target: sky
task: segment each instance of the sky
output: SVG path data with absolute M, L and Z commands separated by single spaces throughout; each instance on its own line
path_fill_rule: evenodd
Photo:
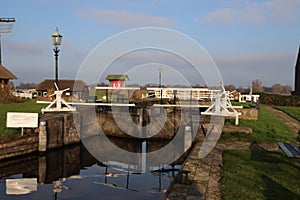
M 158 27 L 174 30 L 190 38 L 199 44 L 215 63 L 221 75 L 225 85 L 232 84 L 236 86 L 248 87 L 254 79 L 260 79 L 263 85 L 269 87 L 277 83 L 294 87 L 294 71 L 300 43 L 300 0 L 150 0 L 55 0 L 7 0 L 1 2 L 0 17 L 14 17 L 16 21 L 11 33 L 1 34 L 2 64 L 17 76 L 18 80 L 13 81 L 16 86 L 21 82 L 34 82 L 38 83 L 46 79 L 54 79 L 54 59 L 53 46 L 51 42 L 51 34 L 58 28 L 63 37 L 59 55 L 59 79 L 74 79 L 78 77 L 78 72 L 85 71 L 86 75 L 81 78 L 89 84 L 95 81 L 88 76 L 97 74 L 99 81 L 106 81 L 97 69 L 88 71 L 83 68 L 87 62 L 90 54 L 108 39 L 125 31 L 146 27 Z M 157 49 L 152 51 L 144 50 L 130 53 L 120 57 L 114 64 L 119 66 L 106 71 L 110 73 L 118 73 L 126 68 L 125 72 L 129 74 L 130 83 L 158 83 L 158 68 L 162 65 L 162 84 L 181 83 L 180 78 L 190 81 L 194 84 L 204 84 L 201 80 L 192 76 L 193 72 L 182 75 L 183 71 L 189 72 L 189 68 L 183 60 L 178 61 L 171 52 L 163 53 Z M 185 45 L 173 39 L 173 44 L 181 47 Z M 98 61 L 99 68 L 103 68 L 100 57 Z M 119 48 L 118 44 L 114 47 Z

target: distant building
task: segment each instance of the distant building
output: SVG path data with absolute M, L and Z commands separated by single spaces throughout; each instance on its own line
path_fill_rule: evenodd
M 20 89 L 16 89 L 18 90 L 15 90 L 12 94 L 17 97 L 25 98 L 34 99 L 32 98 L 37 98 L 37 93 L 35 89 L 28 89 L 24 90 Z
M 236 91 L 232 91 L 234 92 L 230 92 L 229 98 L 231 99 L 229 100 L 236 101 L 240 101 L 240 94 L 241 96 L 240 92 Z
M 293 93 L 292 94 L 296 96 L 300 96 L 300 47 L 299 45 L 298 55 L 295 68 L 295 85 L 294 89 L 295 89 Z
M 126 85 L 125 81 L 128 81 L 129 79 L 127 75 L 118 74 L 114 74 L 112 75 L 108 75 L 106 78 L 107 81 L 108 79 L 109 83 L 109 87 L 113 87 L 115 88 L 122 87 L 126 87 Z
M 249 94 L 240 94 L 239 97 L 239 102 L 250 102 L 257 103 L 259 99 L 260 95 L 256 95 L 252 94 L 253 95 Z
M 0 63 L 0 88 L 2 89 L 8 85 L 9 81 L 9 80 L 16 79 L 18 78 L 2 65 Z
M 178 100 L 188 101 L 197 100 L 197 101 L 201 100 L 205 101 L 211 98 L 212 90 L 210 90 L 207 88 L 169 88 L 151 87 L 147 87 L 148 95 L 146 98 L 154 98 L 173 99 L 175 95 Z
M 80 80 L 58 80 L 58 88 L 61 90 L 63 90 L 67 88 L 71 88 L 63 94 L 65 94 L 67 96 L 71 96 L 79 98 L 81 98 L 83 90 L 87 85 L 84 81 Z M 51 89 L 52 91 L 56 90 L 54 84 L 55 80 L 53 80 L 47 79 L 43 81 L 36 86 L 36 89 L 38 96 L 48 96 L 48 93 Z
M 260 95 L 256 94 L 252 94 L 252 92 L 250 88 L 250 93 L 248 94 L 241 94 L 240 92 L 236 91 L 231 92 L 229 96 L 229 98 L 231 101 L 246 102 L 250 102 L 257 103 L 259 100 Z

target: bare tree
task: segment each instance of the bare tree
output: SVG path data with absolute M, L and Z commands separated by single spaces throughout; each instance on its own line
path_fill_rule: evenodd
M 277 83 L 273 85 L 272 88 L 272 93 L 279 94 L 281 94 L 283 90 L 283 86 L 280 84 Z
M 255 92 L 263 92 L 263 88 L 262 83 L 260 80 L 256 79 L 257 80 L 253 80 L 252 83 L 252 91 Z
M 291 86 L 287 85 L 283 86 L 283 88 L 282 93 L 285 94 L 291 94 L 292 88 Z
M 232 91 L 236 90 L 236 87 L 233 85 L 232 84 L 224 86 L 225 90 L 228 91 Z
M 15 88 L 20 89 L 34 89 L 36 87 L 36 83 L 32 82 L 30 83 L 26 83 L 22 82 Z
M 287 85 L 282 85 L 277 83 L 273 85 L 272 88 L 272 93 L 279 94 L 290 94 L 292 89 L 291 86 Z
M 250 89 L 249 91 L 249 88 L 244 88 L 241 86 L 240 85 L 237 89 L 238 92 L 243 93 L 249 93 Z

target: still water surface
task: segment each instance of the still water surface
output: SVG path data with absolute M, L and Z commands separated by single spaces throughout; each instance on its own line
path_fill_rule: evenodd
M 74 145 L 69 147 L 51 151 L 44 155 L 30 155 L 0 163 L 0 199 L 26 200 L 67 199 L 77 200 L 88 199 L 90 200 L 95 199 L 161 199 L 168 188 L 174 176 L 180 167 L 180 165 L 176 165 L 165 167 L 166 170 L 161 171 L 157 171 L 142 173 L 136 173 L 132 171 L 120 170 L 109 167 L 98 161 L 85 149 L 83 145 Z

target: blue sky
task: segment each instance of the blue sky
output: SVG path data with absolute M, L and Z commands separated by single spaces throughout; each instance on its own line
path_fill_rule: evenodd
M 20 82 L 39 82 L 46 78 L 54 78 L 54 59 L 51 41 L 51 34 L 55 31 L 55 27 L 59 27 L 60 32 L 63 36 L 59 61 L 59 78 L 73 79 L 84 60 L 97 45 L 113 35 L 129 29 L 151 26 L 168 28 L 184 33 L 199 43 L 210 55 L 219 69 L 226 85 L 231 84 L 238 86 L 248 87 L 252 80 L 259 79 L 266 86 L 271 86 L 276 83 L 294 86 L 294 68 L 300 42 L 300 0 L 262 0 L 258 1 L 242 0 L 222 0 L 218 1 L 200 0 L 105 0 L 101 1 L 95 0 L 10 0 L 1 2 L 0 17 L 15 17 L 16 21 L 12 33 L 1 35 L 3 65 L 12 71 L 18 78 L 16 85 Z M 163 83 L 167 83 L 167 71 L 163 71 Z M 137 71 L 139 77 L 147 76 Z M 157 78 L 153 76 L 153 82 L 157 82 Z M 132 82 L 139 81 L 130 77 Z M 85 81 L 89 82 L 87 76 Z

